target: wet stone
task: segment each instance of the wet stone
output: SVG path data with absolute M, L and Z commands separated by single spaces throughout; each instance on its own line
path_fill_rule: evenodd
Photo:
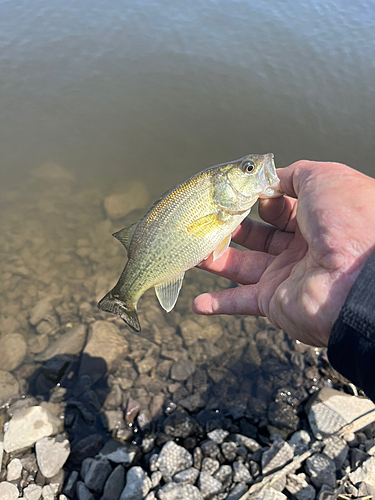
M 324 483 L 334 489 L 336 485 L 336 467 L 334 463 L 331 459 L 320 453 L 317 453 L 306 459 L 306 463 L 305 468 L 310 477 L 312 482 L 316 488 L 320 488 Z
M 78 481 L 76 487 L 76 493 L 78 500 L 95 500 L 94 496 L 87 487 L 82 481 Z
M 244 446 L 250 453 L 254 453 L 258 451 L 261 448 L 259 444 L 256 440 L 240 434 L 236 434 L 235 438 L 237 443 L 235 444 Z
M 105 420 L 104 424 L 108 431 L 113 431 L 114 429 L 118 429 L 124 427 L 125 424 L 122 410 L 106 410 L 108 411 L 104 411 Z
M 1 369 L 7 371 L 11 371 L 15 369 L 20 366 L 26 355 L 27 349 L 27 345 L 23 335 L 16 333 L 11 333 L 1 337 L 0 342 L 0 363 Z
M 303 453 L 308 450 L 311 442 L 311 438 L 308 432 L 303 430 L 299 430 L 301 431 L 296 431 L 291 437 L 288 442 L 288 444 L 294 448 L 294 453 L 295 455 L 299 455 Z
M 212 475 L 218 470 L 220 466 L 220 462 L 218 460 L 207 457 L 205 458 L 204 458 L 202 462 L 201 471 L 209 474 Z
M 76 489 L 76 485 L 79 475 L 78 471 L 72 471 L 66 483 L 64 488 L 63 493 L 70 498 L 73 497 L 74 493 Z
M 284 402 L 271 402 L 269 406 L 268 415 L 269 420 L 271 424 L 278 428 L 282 429 L 293 430 L 297 430 L 299 422 L 299 419 L 297 415 L 296 409 L 292 406 Z
M 178 438 L 186 438 L 193 434 L 196 428 L 196 422 L 185 410 L 177 409 L 166 418 L 164 422 L 164 431 L 167 435 Z
M 189 484 L 177 483 L 168 483 L 159 490 L 158 493 L 159 500 L 204 500 L 202 494 L 197 487 Z
M 211 476 L 211 475 L 204 472 L 201 472 L 199 476 L 197 485 L 202 494 L 204 499 L 209 499 L 222 491 L 222 483 Z
M 35 326 L 41 321 L 49 314 L 53 312 L 53 308 L 49 299 L 41 299 L 32 309 L 31 308 L 29 322 L 30 320 L 31 325 Z
M 85 342 L 87 329 L 85 325 L 79 325 L 67 331 L 57 339 L 51 343 L 48 347 L 43 353 L 35 357 L 36 361 L 45 361 L 59 355 L 76 355 L 80 353 L 83 347 Z
M 72 459 L 75 464 L 81 464 L 84 459 L 88 457 L 92 457 L 96 455 L 102 447 L 104 441 L 103 437 L 99 434 L 92 434 L 87 436 L 79 441 L 77 443 L 73 448 L 71 453 Z
M 138 466 L 136 466 L 129 469 L 126 475 L 126 485 L 121 495 L 120 500 L 142 500 L 148 493 L 151 488 L 151 481 L 143 469 Z
M 55 500 L 55 492 L 53 488 L 50 484 L 46 484 L 48 485 L 43 486 L 42 491 L 42 496 L 43 500 Z
M 157 466 L 160 471 L 163 475 L 165 481 L 170 480 L 173 475 L 178 472 L 186 469 L 192 466 L 193 462 L 191 454 L 184 448 L 178 445 L 172 441 L 168 441 L 163 447 L 158 457 L 157 462 Z
M 193 463 L 195 468 L 199 470 L 201 469 L 201 467 L 203 459 L 203 455 L 202 451 L 200 447 L 196 447 L 194 450 L 193 455 Z
M 0 400 L 4 402 L 12 396 L 19 394 L 19 383 L 12 374 L 6 371 L 0 369 Z
M 233 473 L 232 468 L 228 465 L 222 465 L 213 475 L 213 477 L 222 483 L 224 487 L 227 487 L 232 481 L 232 477 Z
M 35 448 L 38 465 L 41 472 L 45 477 L 49 478 L 55 476 L 64 465 L 70 453 L 70 446 L 69 441 L 61 436 L 58 436 L 54 438 L 46 437 L 36 443 Z
M 92 491 L 98 493 L 102 491 L 105 483 L 108 477 L 112 473 L 112 468 L 109 462 L 106 458 L 101 458 L 92 460 L 86 472 L 84 477 L 84 481 L 87 487 Z
M 248 484 L 252 482 L 252 478 L 250 473 L 248 469 L 241 462 L 237 461 L 233 463 L 233 482 L 237 483 L 242 482 Z
M 162 474 L 160 471 L 156 471 L 151 473 L 151 486 L 152 488 L 156 488 L 160 483 L 162 479 Z
M 16 458 L 12 460 L 11 460 L 7 466 L 7 480 L 9 481 L 13 481 L 18 479 L 21 477 L 22 469 L 22 464 L 20 459 Z
M 308 484 L 305 478 L 305 474 L 301 473 L 297 475 L 293 474 L 289 474 L 287 477 L 286 487 L 287 491 L 293 495 L 297 500 L 314 500 L 315 498 L 316 492 L 312 485 Z
M 265 474 L 276 471 L 292 460 L 294 455 L 293 448 L 287 443 L 280 438 L 275 440 L 271 447 L 263 453 L 261 462 L 262 468 L 262 473 Z
M 177 483 L 195 484 L 199 474 L 199 472 L 196 468 L 192 467 L 189 467 L 189 468 L 178 473 L 173 476 L 173 481 Z
M 177 403 L 190 412 L 193 413 L 205 407 L 205 402 L 202 397 L 199 393 L 195 393 L 195 394 L 190 395 L 178 401 L 179 402 Z
M 140 451 L 138 447 L 131 443 L 125 443 L 123 444 L 117 441 L 109 440 L 101 450 L 100 453 L 101 456 L 107 458 L 110 462 L 118 464 L 129 465 L 136 461 L 139 455 Z
M 195 364 L 191 361 L 186 360 L 186 361 L 182 360 L 177 362 L 176 362 L 172 365 L 171 370 L 171 378 L 174 380 L 181 381 L 185 381 L 188 377 L 194 373 L 195 369 Z

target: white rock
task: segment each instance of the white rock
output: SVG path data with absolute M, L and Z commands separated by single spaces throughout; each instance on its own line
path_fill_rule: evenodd
M 3 500 L 17 500 L 19 496 L 19 492 L 17 487 L 9 482 L 5 482 L 5 481 L 0 483 L 0 499 Z
M 55 437 L 45 437 L 37 442 L 35 448 L 38 466 L 44 477 L 50 478 L 56 475 L 64 465 L 70 453 L 70 445 L 68 440 L 60 436 Z
M 0 363 L 1 369 L 7 371 L 11 371 L 17 368 L 21 364 L 25 357 L 27 350 L 27 344 L 22 334 L 16 333 L 11 333 L 1 337 L 0 342 Z
M 42 490 L 42 496 L 43 500 L 54 500 L 55 498 L 55 493 L 52 487 L 48 484 L 49 485 L 45 485 Z
M 20 459 L 16 458 L 12 460 L 11 460 L 7 466 L 7 480 L 9 481 L 13 481 L 18 479 L 21 477 L 22 469 L 22 464 Z
M 32 446 L 37 441 L 45 437 L 58 433 L 61 421 L 47 409 L 40 406 L 33 406 L 19 411 L 14 414 L 4 435 L 4 449 L 7 453 Z
M 126 192 L 119 194 L 114 194 L 109 196 L 104 199 L 104 206 L 108 219 L 118 219 L 125 216 L 133 210 L 143 208 L 147 204 L 149 197 L 148 191 L 142 182 L 138 181 L 128 182 Z
M 23 494 L 26 500 L 40 500 L 42 493 L 42 487 L 38 485 L 34 484 L 30 484 L 30 485 L 26 487 L 23 491 Z

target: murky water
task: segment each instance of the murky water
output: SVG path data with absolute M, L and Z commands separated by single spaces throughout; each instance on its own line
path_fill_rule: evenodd
M 22 0 L 18 2 L 0 1 L 0 143 L 1 147 L 0 168 L 0 312 L 2 397 L 32 393 L 40 400 L 47 399 L 66 408 L 66 426 L 72 442 L 97 428 L 71 398 L 79 398 L 94 415 L 104 409 L 109 420 L 117 410 L 128 410 L 129 401 L 136 401 L 141 411 L 138 426 L 158 417 L 164 405 L 177 403 L 190 411 L 222 409 L 236 421 L 261 423 L 271 400 L 292 407 L 281 426 L 270 407 L 266 424 L 293 429 L 296 404 L 323 382 L 326 365 L 320 361 L 315 350 L 296 345 L 262 319 L 232 317 L 198 318 L 189 311 L 192 298 L 201 292 L 234 285 L 195 269 L 188 273 L 176 309 L 168 315 L 161 310 L 151 290 L 139 302 L 142 336 L 130 332 L 121 321 L 97 310 L 96 301 L 113 285 L 124 265 L 125 253 L 111 234 L 130 222 L 165 190 L 203 168 L 254 152 L 274 152 L 279 167 L 301 158 L 341 161 L 374 176 L 373 148 L 375 104 L 374 33 L 375 6 L 371 1 L 349 2 L 191 1 L 147 1 L 112 3 L 99 0 L 54 2 Z M 148 195 L 137 209 L 114 220 L 104 209 L 106 196 L 127 191 L 130 181 L 141 181 Z M 107 423 L 106 430 L 125 433 L 127 420 L 113 427 Z M 61 388 L 50 397 L 55 383 L 64 380 Z M 85 422 L 77 425 L 78 413 Z M 47 365 L 57 356 L 57 365 Z M 140 191 L 132 191 L 135 201 Z

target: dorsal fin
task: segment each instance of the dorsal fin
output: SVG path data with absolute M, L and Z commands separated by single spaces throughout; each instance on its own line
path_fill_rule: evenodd
M 113 233 L 113 236 L 121 242 L 126 249 L 127 251 L 128 249 L 134 233 L 138 224 L 138 222 L 137 222 L 115 233 Z

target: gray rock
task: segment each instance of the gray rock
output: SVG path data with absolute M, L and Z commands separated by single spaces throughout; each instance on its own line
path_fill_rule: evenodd
M 97 321 L 91 325 L 88 337 L 87 342 L 84 348 L 79 373 L 79 377 L 88 373 L 94 383 L 100 379 L 106 372 L 114 369 L 118 362 L 122 360 L 128 351 L 128 343 L 118 327 L 114 323 L 107 321 Z M 103 365 L 98 362 L 98 358 L 104 361 Z
M 178 401 L 178 404 L 187 410 L 192 413 L 197 411 L 200 409 L 204 408 L 206 403 L 205 402 L 202 397 L 199 393 L 194 393 Z
M 42 362 L 52 358 L 58 355 L 76 355 L 80 353 L 83 347 L 85 342 L 87 329 L 85 325 L 78 325 L 59 337 L 57 340 L 53 341 L 43 353 L 35 357 L 35 361 L 40 361 Z
M 142 182 L 138 181 L 132 181 L 127 184 L 126 189 L 122 194 L 113 194 L 104 198 L 104 208 L 108 218 L 115 220 L 122 218 L 134 210 L 142 208 L 147 204 L 149 197 L 148 191 Z
M 289 474 L 287 477 L 286 487 L 287 491 L 293 495 L 297 500 L 314 500 L 316 493 L 315 489 L 311 485 L 307 483 L 305 474 L 301 473 L 297 475 L 293 474 Z
M 112 471 L 112 467 L 107 459 L 102 457 L 97 459 L 92 460 L 85 474 L 84 481 L 87 487 L 93 492 L 98 493 L 102 491 L 105 483 Z
M 241 434 L 236 434 L 236 444 L 244 446 L 249 452 L 254 453 L 261 449 L 261 447 L 258 442 L 254 439 L 248 437 Z
M 199 471 L 195 468 L 193 467 L 189 467 L 189 468 L 177 473 L 173 477 L 173 481 L 177 483 L 195 484 L 196 481 L 199 475 Z
M 110 440 L 106 443 L 104 447 L 100 450 L 100 455 L 106 458 L 113 463 L 127 465 L 131 465 L 137 458 L 140 452 L 139 448 L 131 443 L 125 443 L 123 444 L 119 442 Z
M 121 428 L 125 426 L 125 424 L 122 410 L 106 410 L 108 411 L 104 411 L 105 419 L 105 425 L 108 430 L 109 431 L 113 431 L 112 430 Z
M 205 457 L 215 458 L 220 452 L 220 449 L 218 445 L 213 441 L 209 439 L 201 443 L 200 447 Z
M 0 370 L 0 401 L 4 402 L 13 396 L 19 394 L 19 383 L 12 374 L 4 370 Z
M 252 481 L 252 477 L 250 473 L 247 468 L 246 468 L 242 462 L 236 461 L 237 462 L 233 462 L 233 482 L 237 483 L 242 482 L 248 484 Z
M 103 446 L 103 437 L 99 434 L 91 434 L 78 441 L 74 446 L 71 453 L 71 458 L 75 464 L 82 464 L 83 460 L 88 457 L 92 457 L 96 455 Z
M 30 316 L 29 320 L 32 325 L 35 326 L 41 321 L 49 314 L 53 312 L 53 308 L 49 299 L 42 299 L 32 308 L 30 312 Z
M 171 483 L 173 482 L 167 484 L 162 488 L 158 491 L 159 500 L 204 500 L 202 494 L 197 487 L 189 484 L 177 483 Z
M 91 465 L 91 464 L 94 460 L 94 458 L 90 457 L 86 457 L 82 462 L 80 470 L 80 475 L 83 480 L 84 481 L 85 481 L 86 475 Z
M 328 457 L 333 460 L 336 466 L 336 470 L 341 469 L 348 455 L 349 447 L 343 439 L 337 436 L 333 436 L 323 449 L 323 453 Z
M 73 498 L 75 490 L 76 490 L 76 485 L 78 478 L 79 474 L 78 471 L 72 471 L 66 483 L 64 488 L 63 493 L 70 498 Z
M 358 487 L 361 483 L 365 483 L 371 487 L 375 488 L 375 456 L 371 456 L 368 460 L 364 461 L 357 469 L 349 474 L 349 479 L 354 485 Z
M 196 469 L 200 470 L 201 468 L 202 463 L 203 459 L 203 453 L 200 447 L 196 447 L 193 452 L 193 464 Z
M 11 333 L 1 337 L 0 342 L 0 363 L 1 369 L 7 371 L 11 371 L 15 369 L 20 366 L 24 359 L 26 355 L 27 349 L 27 344 L 22 334 L 16 333 Z
M 176 362 L 172 365 L 171 370 L 171 378 L 178 381 L 185 381 L 188 377 L 194 373 L 195 369 L 195 365 L 192 361 L 186 360 L 182 360 L 177 362 Z
M 30 485 L 26 487 L 23 491 L 23 495 L 26 500 L 40 500 L 42 493 L 42 488 L 40 485 L 34 484 L 30 484 Z
M 151 475 L 151 482 L 152 488 L 156 488 L 160 483 L 163 477 L 161 472 L 159 471 L 153 471 Z
M 285 495 L 279 491 L 278 491 L 271 487 L 264 489 L 260 494 L 255 497 L 254 496 L 254 500 L 287 500 L 287 499 L 286 495 Z
M 332 434 L 345 425 L 353 421 L 364 414 L 375 408 L 374 403 L 367 399 L 349 395 L 333 389 L 326 387 L 319 391 L 309 402 L 305 407 L 311 428 L 316 437 L 325 437 Z
M 240 500 L 243 495 L 247 492 L 248 488 L 246 484 L 244 483 L 239 483 L 232 487 L 227 497 L 227 500 Z
M 36 442 L 41 439 L 57 433 L 62 422 L 47 409 L 40 406 L 33 406 L 19 411 L 14 414 L 4 435 L 4 449 L 7 453 L 32 446 Z
M 38 466 L 44 477 L 50 478 L 56 475 L 65 463 L 70 453 L 70 446 L 69 441 L 62 436 L 55 437 L 47 437 L 40 440 L 36 443 L 35 448 Z
M 320 453 L 317 453 L 306 459 L 306 472 L 310 475 L 312 483 L 314 484 L 316 488 L 320 488 L 324 483 L 334 489 L 336 486 L 336 467 L 334 463 L 331 459 Z
M 122 491 L 123 491 L 125 484 L 125 470 L 122 465 L 118 465 L 112 472 L 109 476 L 105 484 L 101 500 L 119 500 Z
M 148 493 L 151 488 L 151 481 L 145 472 L 140 466 L 135 466 L 130 468 L 126 476 L 126 485 L 121 495 L 120 500 L 142 500 Z
M 213 476 L 214 472 L 218 470 L 220 466 L 220 462 L 218 460 L 210 458 L 211 457 L 207 457 L 203 459 L 202 464 L 201 471 L 209 474 Z
M 215 429 L 212 431 L 207 433 L 207 437 L 211 440 L 215 442 L 217 444 L 222 444 L 227 436 L 229 435 L 229 432 L 227 430 L 219 429 Z
M 225 442 L 221 445 L 221 449 L 223 454 L 225 458 L 228 462 L 232 462 L 236 459 L 237 453 L 237 447 L 236 443 L 232 442 Z
M 262 472 L 264 475 L 275 471 L 279 469 L 292 460 L 294 455 L 294 451 L 292 447 L 287 443 L 280 438 L 275 440 L 269 450 L 263 451 L 261 462 L 262 468 Z
M 12 460 L 11 460 L 7 466 L 7 480 L 10 481 L 14 481 L 20 478 L 21 477 L 22 469 L 22 464 L 20 459 L 16 458 Z
M 0 496 L 1 500 L 17 500 L 19 496 L 19 492 L 17 487 L 13 484 L 4 481 L 0 483 Z
M 301 431 L 296 431 L 291 437 L 288 442 L 288 444 L 294 448 L 294 453 L 295 455 L 299 455 L 303 453 L 309 449 L 309 446 L 311 442 L 311 438 L 308 432 L 304 430 L 299 430 Z
M 92 494 L 84 483 L 80 481 L 78 481 L 76 487 L 76 493 L 78 500 L 95 500 L 95 498 L 93 494 Z
M 163 475 L 164 480 L 168 481 L 173 475 L 182 470 L 185 470 L 193 465 L 193 460 L 191 454 L 184 448 L 178 445 L 172 441 L 168 441 L 163 447 L 160 453 L 156 464 L 158 468 Z
M 233 473 L 232 468 L 228 465 L 222 465 L 213 475 L 213 477 L 222 483 L 224 487 L 227 487 L 232 481 L 232 477 Z
M 204 472 L 201 472 L 198 479 L 198 487 L 202 494 L 204 499 L 211 499 L 215 495 L 222 491 L 222 483 L 211 476 L 211 475 Z

